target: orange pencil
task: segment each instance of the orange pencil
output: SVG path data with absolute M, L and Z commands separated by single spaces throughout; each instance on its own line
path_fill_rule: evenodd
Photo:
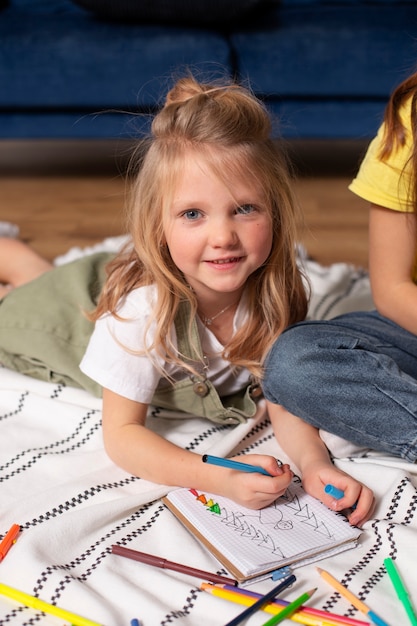
M 0 543 L 0 561 L 2 561 L 5 557 L 12 546 L 17 540 L 18 535 L 20 531 L 20 526 L 14 523 Z

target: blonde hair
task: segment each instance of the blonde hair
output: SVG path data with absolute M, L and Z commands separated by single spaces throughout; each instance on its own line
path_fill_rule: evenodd
M 109 275 L 92 319 L 97 318 L 108 311 L 116 317 L 119 301 L 137 286 L 155 284 L 157 293 L 154 314 L 157 329 L 154 342 L 146 348 L 146 353 L 155 350 L 170 362 L 185 366 L 170 339 L 170 331 L 181 301 L 189 301 L 193 317 L 197 310 L 197 298 L 172 260 L 165 242 L 162 217 L 172 198 L 187 155 L 194 150 L 224 183 L 232 176 L 255 181 L 263 191 L 272 226 L 272 247 L 267 261 L 248 278 L 246 291 L 250 313 L 246 322 L 224 348 L 224 355 L 233 365 L 246 367 L 257 378 L 262 377 L 262 363 L 272 344 L 287 326 L 304 318 L 307 310 L 307 298 L 303 281 L 296 259 L 296 236 L 299 216 L 292 190 L 292 181 L 281 147 L 270 138 L 271 127 L 269 116 L 263 104 L 247 89 L 234 84 L 220 85 L 198 83 L 193 77 L 187 77 L 179 80 L 168 94 L 165 105 L 154 118 L 151 129 L 152 136 L 139 156 L 140 164 L 134 185 L 129 221 L 132 246 L 120 254 L 109 266 Z

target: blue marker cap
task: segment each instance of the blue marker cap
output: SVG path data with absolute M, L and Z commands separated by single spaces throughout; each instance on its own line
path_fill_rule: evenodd
M 291 571 L 290 567 L 286 566 L 281 568 L 280 568 L 272 572 L 272 580 L 275 581 L 282 579 L 290 575 Z
M 336 487 L 330 484 L 327 484 L 324 488 L 325 493 L 330 495 L 337 499 L 340 499 L 344 497 L 344 492 Z

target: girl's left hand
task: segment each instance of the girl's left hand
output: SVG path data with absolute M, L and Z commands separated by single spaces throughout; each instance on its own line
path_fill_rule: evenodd
M 332 464 L 321 464 L 305 468 L 302 479 L 304 487 L 308 493 L 312 495 L 321 501 L 332 510 L 345 512 L 350 524 L 356 526 L 361 527 L 371 516 L 373 512 L 375 504 L 375 499 L 372 490 L 352 477 L 337 468 Z M 325 492 L 325 486 L 330 484 L 343 492 L 344 496 L 339 499 Z

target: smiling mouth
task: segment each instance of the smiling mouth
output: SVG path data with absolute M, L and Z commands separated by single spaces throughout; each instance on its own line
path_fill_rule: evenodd
M 241 257 L 233 257 L 225 259 L 213 260 L 209 261 L 210 263 L 222 265 L 223 264 L 235 263 L 241 260 Z

